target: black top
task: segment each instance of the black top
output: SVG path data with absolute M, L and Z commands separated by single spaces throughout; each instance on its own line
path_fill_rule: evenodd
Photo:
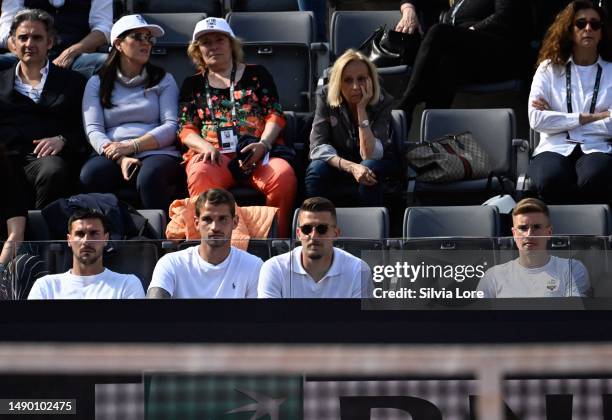
M 489 32 L 506 38 L 515 37 L 525 38 L 525 23 L 531 21 L 527 0 L 463 0 L 456 0 L 454 7 L 458 7 L 455 17 L 455 26 L 466 27 L 473 26 L 476 30 Z M 449 0 L 401 0 L 401 4 L 409 3 L 414 5 L 417 10 L 440 15 L 441 11 L 449 9 Z
M 92 0 L 65 0 L 61 7 L 55 7 L 47 0 L 24 0 L 24 7 L 45 10 L 54 18 L 54 26 L 58 32 L 58 42 L 54 46 L 52 50 L 58 53 L 62 51 L 66 48 L 77 43 L 90 33 L 89 18 Z

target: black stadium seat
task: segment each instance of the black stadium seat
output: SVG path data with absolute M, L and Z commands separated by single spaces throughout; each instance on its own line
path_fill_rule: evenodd
M 231 0 L 231 10 L 239 12 L 267 12 L 290 11 L 295 11 L 299 10 L 297 0 Z
M 192 61 L 187 55 L 187 48 L 191 40 L 194 28 L 197 22 L 207 17 L 206 13 L 197 12 L 199 13 L 143 13 L 143 16 L 148 23 L 160 25 L 165 30 L 165 35 L 159 39 L 157 43 L 153 48 L 151 55 L 151 62 L 162 67 L 173 75 L 180 89 L 180 87 L 185 77 L 193 75 L 197 71 Z
M 500 233 L 500 223 L 498 209 L 493 206 L 443 206 L 439 207 L 414 207 L 405 209 L 402 247 L 404 254 L 404 260 L 414 265 L 453 267 L 464 266 L 479 267 L 484 271 L 497 263 L 497 238 Z M 440 289 L 444 288 L 453 290 L 457 287 L 463 290 L 475 290 L 480 277 L 474 277 L 460 281 L 440 275 L 422 279 L 412 284 L 398 282 L 399 287 L 418 287 L 428 286 Z
M 612 297 L 612 283 L 610 273 L 610 258 L 609 254 L 610 244 L 609 236 L 612 232 L 611 213 L 608 204 L 589 204 L 585 205 L 548 205 L 554 237 L 550 241 L 551 253 L 566 258 L 570 257 L 582 262 L 588 270 L 593 293 L 596 296 Z
M 223 17 L 223 0 L 136 0 L 132 0 L 134 9 L 132 13 L 202 13 L 212 17 Z
M 291 111 L 309 111 L 314 83 L 313 74 L 314 70 L 311 45 L 314 41 L 315 26 L 312 12 L 297 12 L 231 13 L 227 14 L 227 20 L 237 37 L 242 39 L 246 62 L 263 65 L 272 75 L 278 90 L 280 102 L 284 110 Z
M 416 181 L 410 181 L 409 187 L 410 198 L 419 200 L 422 204 L 442 205 L 460 205 L 481 203 L 495 194 L 511 193 L 514 189 L 517 176 L 517 156 L 519 152 L 516 148 L 515 136 L 516 130 L 515 116 L 513 109 L 428 109 L 423 112 L 420 129 L 420 142 L 435 140 L 448 134 L 458 134 L 469 131 L 473 134 L 474 138 L 485 150 L 489 156 L 491 164 L 492 176 L 487 178 L 438 183 Z
M 386 247 L 386 241 L 389 236 L 389 214 L 387 209 L 383 207 L 340 207 L 336 208 L 337 218 L 337 225 L 340 230 L 340 237 L 334 242 L 335 246 L 345 250 L 358 257 L 361 257 L 361 251 L 372 251 L 381 250 Z M 299 209 L 295 209 L 292 226 L 292 238 L 296 240 L 296 229 L 298 225 L 298 221 Z M 298 245 L 297 240 L 295 245 Z
M 331 18 L 330 31 L 330 62 L 334 61 L 349 48 L 358 48 L 373 32 L 376 28 L 386 25 L 387 28 L 393 29 L 401 17 L 399 9 L 395 10 L 361 11 L 338 11 L 334 12 Z M 393 67 L 379 68 L 379 73 L 384 81 L 385 89 L 391 94 L 396 96 L 402 92 L 408 81 L 411 68 L 407 64 Z

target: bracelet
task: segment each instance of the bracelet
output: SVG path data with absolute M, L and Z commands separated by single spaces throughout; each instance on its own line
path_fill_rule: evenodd
M 139 152 L 139 148 L 138 144 L 135 139 L 133 139 L 131 140 L 134 150 L 134 154 L 135 154 Z
M 343 171 L 342 164 L 341 166 L 342 158 L 340 157 L 338 157 L 339 161 L 338 159 L 338 166 L 340 171 Z
M 264 146 L 267 152 L 268 152 L 272 149 L 272 145 L 270 141 L 265 139 L 260 139 L 260 143 Z
M 57 136 L 58 139 L 64 143 L 64 146 L 67 142 L 67 139 L 62 135 L 61 134 Z

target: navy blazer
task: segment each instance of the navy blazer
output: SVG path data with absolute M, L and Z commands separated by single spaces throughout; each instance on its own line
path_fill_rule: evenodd
M 48 76 L 39 103 L 36 103 L 28 97 L 19 93 L 14 88 L 15 74 L 15 67 L 19 62 L 15 66 L 0 72 L 0 144 L 4 145 L 7 155 L 12 158 L 19 158 L 34 151 L 33 140 L 61 135 L 65 137 L 68 142 L 60 154 L 64 156 L 70 155 L 78 151 L 83 152 L 88 144 L 85 138 L 82 120 L 82 100 L 86 79 L 81 75 L 74 71 L 58 67 L 50 63 Z

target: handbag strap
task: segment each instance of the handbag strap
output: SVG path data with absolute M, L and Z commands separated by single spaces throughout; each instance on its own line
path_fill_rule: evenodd
M 372 34 L 370 34 L 366 40 L 359 46 L 358 50 L 361 51 L 367 48 L 373 39 L 374 39 L 382 34 L 386 29 L 386 24 L 382 26 L 381 26 L 374 30 Z

